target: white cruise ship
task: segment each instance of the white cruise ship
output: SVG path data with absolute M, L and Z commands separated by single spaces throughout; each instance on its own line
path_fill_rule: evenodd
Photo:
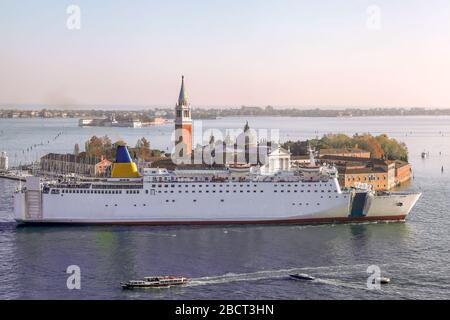
M 419 197 L 420 193 L 377 193 L 370 191 L 342 191 L 338 182 L 336 168 L 328 166 L 315 166 L 313 159 L 311 165 L 303 168 L 288 168 L 280 166 L 275 169 L 254 167 L 247 172 L 236 171 L 231 168 L 176 170 L 172 172 L 159 168 L 146 169 L 142 177 L 138 175 L 135 164 L 131 161 L 126 147 L 119 147 L 111 178 L 101 182 L 63 182 L 57 183 L 41 182 L 38 177 L 28 177 L 25 186 L 17 190 L 14 196 L 15 220 L 21 223 L 105 224 L 282 224 L 286 223 L 301 224 L 334 223 L 372 221 L 404 221 Z

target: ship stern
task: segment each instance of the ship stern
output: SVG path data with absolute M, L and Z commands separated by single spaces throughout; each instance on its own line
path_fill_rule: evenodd
M 26 215 L 25 208 L 25 193 L 21 191 L 16 191 L 13 196 L 14 208 L 14 210 L 13 217 L 16 222 L 21 223 L 25 222 Z

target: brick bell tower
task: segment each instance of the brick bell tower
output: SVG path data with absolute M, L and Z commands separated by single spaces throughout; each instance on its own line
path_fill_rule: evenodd
M 175 138 L 175 144 L 180 150 L 177 156 L 182 157 L 186 157 L 192 155 L 192 128 L 191 109 L 185 89 L 184 80 L 184 76 L 182 76 L 182 80 L 180 92 L 179 96 L 178 101 L 175 108 L 175 131 L 176 129 Z M 181 147 L 177 145 L 181 143 Z

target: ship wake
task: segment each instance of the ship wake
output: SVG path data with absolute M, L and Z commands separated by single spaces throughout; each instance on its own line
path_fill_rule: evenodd
M 347 287 L 355 289 L 367 289 L 365 281 L 350 282 L 339 279 L 348 275 L 359 273 L 366 270 L 368 264 L 359 264 L 355 265 L 324 266 L 314 267 L 297 267 L 285 269 L 271 270 L 265 270 L 248 273 L 227 273 L 222 275 L 201 277 L 197 278 L 192 278 L 188 286 L 196 286 L 213 285 L 237 282 L 258 281 L 276 279 L 283 279 L 290 280 L 289 275 L 295 273 L 306 273 L 315 277 L 316 279 L 307 283 L 311 283 Z

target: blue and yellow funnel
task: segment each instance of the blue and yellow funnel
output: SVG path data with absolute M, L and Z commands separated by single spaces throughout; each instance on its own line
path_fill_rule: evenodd
M 136 178 L 140 177 L 137 168 L 136 164 L 132 161 L 130 155 L 126 146 L 118 146 L 116 152 L 116 159 L 113 166 L 111 177 L 114 178 Z

